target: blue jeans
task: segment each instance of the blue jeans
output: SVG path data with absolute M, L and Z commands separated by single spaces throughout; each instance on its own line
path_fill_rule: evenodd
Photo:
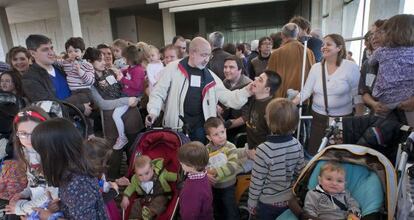
M 239 220 L 240 218 L 239 214 L 239 210 L 236 203 L 235 192 L 235 185 L 233 185 L 226 188 L 219 189 L 217 188 L 213 188 L 213 199 L 214 215 L 214 219 L 221 220 Z
M 205 132 L 203 127 L 199 127 L 197 128 L 191 129 L 189 133 L 189 137 L 191 141 L 198 141 L 204 144 L 206 144 L 206 139 Z
M 257 219 L 264 220 L 274 220 L 286 210 L 289 208 L 287 207 L 278 207 L 266 204 L 259 201 L 258 203 L 257 210 Z

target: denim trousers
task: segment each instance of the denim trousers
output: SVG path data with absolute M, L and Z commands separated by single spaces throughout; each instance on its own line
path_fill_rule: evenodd
M 235 185 L 233 185 L 226 188 L 213 188 L 213 200 L 214 214 L 214 218 L 218 220 L 238 220 L 240 219 L 239 214 L 239 210 L 237 206 L 235 195 Z
M 271 205 L 263 203 L 259 201 L 258 203 L 257 210 L 257 219 L 264 220 L 274 220 L 286 210 L 289 208 L 287 207 L 278 207 Z

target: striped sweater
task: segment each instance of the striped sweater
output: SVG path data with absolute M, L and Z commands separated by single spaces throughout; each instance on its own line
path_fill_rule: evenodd
M 253 209 L 257 206 L 258 200 L 263 203 L 272 205 L 273 204 L 288 201 L 292 196 L 291 188 L 295 180 L 296 180 L 305 164 L 304 161 L 304 153 L 303 148 L 299 141 L 290 135 L 282 136 L 271 135 L 267 137 L 267 140 L 256 148 L 255 163 L 253 167 L 250 184 L 248 204 L 249 208 Z
M 69 86 L 70 90 L 87 89 L 88 89 L 92 86 L 95 81 L 94 70 L 94 68 L 92 64 L 84 60 L 80 62 L 77 61 L 73 62 L 66 60 L 65 60 L 60 63 L 62 66 L 67 76 L 66 78 Z M 80 70 L 76 69 L 76 65 L 78 62 L 80 65 Z
M 237 172 L 240 168 L 239 169 L 238 158 L 237 153 L 235 145 L 228 141 L 224 146 L 216 147 L 210 142 L 206 147 L 207 147 L 209 154 L 210 159 L 209 160 L 209 166 L 212 166 L 217 172 L 217 178 L 216 176 L 217 181 L 213 188 L 225 188 L 234 185 L 236 182 L 236 176 Z M 214 167 L 212 163 L 214 163 L 214 158 L 220 157 L 219 153 L 220 154 L 224 154 L 228 162 L 217 167 Z

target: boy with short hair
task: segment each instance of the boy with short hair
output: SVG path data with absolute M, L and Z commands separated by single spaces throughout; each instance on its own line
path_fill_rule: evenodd
M 122 209 L 127 209 L 129 202 L 129 197 L 135 192 L 142 197 L 139 202 L 142 207 L 139 211 L 139 217 L 145 220 L 152 219 L 165 211 L 169 198 L 166 194 L 172 192 L 171 188 L 168 182 L 175 182 L 177 179 L 177 173 L 168 172 L 163 166 L 163 159 L 160 158 L 152 160 L 147 155 L 140 155 L 135 160 L 134 166 L 135 168 L 135 173 L 131 180 L 131 184 L 125 189 L 121 205 Z
M 313 190 L 308 191 L 305 199 L 304 208 L 305 214 L 310 215 L 309 219 L 319 219 L 323 220 L 334 219 L 338 219 L 359 220 L 361 216 L 358 202 L 357 202 L 345 188 L 345 169 L 337 162 L 330 161 L 322 165 L 319 176 L 318 177 L 319 185 Z
M 79 103 L 90 103 L 92 100 L 89 88 L 95 83 L 94 68 L 92 64 L 82 59 L 82 57 L 85 51 L 85 45 L 84 40 L 80 37 L 72 37 L 67 40 L 65 44 L 65 48 L 67 53 L 67 59 L 62 61 L 61 64 L 64 70 L 67 75 L 66 79 L 73 96 L 75 96 Z
M 265 117 L 266 121 L 271 133 L 264 142 L 257 147 L 252 172 L 249 193 L 248 206 L 252 214 L 256 214 L 256 206 L 258 210 L 257 214 L 259 219 L 264 220 L 271 219 L 275 219 L 288 208 L 288 202 L 292 197 L 292 185 L 299 175 L 304 165 L 304 153 L 303 148 L 299 141 L 292 136 L 298 123 L 298 109 L 291 101 L 281 98 L 276 98 L 267 105 Z
M 200 142 L 194 141 L 195 142 L 190 142 L 180 147 L 178 153 L 178 159 L 182 167 L 183 171 L 187 174 L 187 178 L 180 193 L 180 215 L 183 220 L 213 220 L 213 199 L 211 187 L 208 180 L 207 175 L 206 167 L 208 163 L 209 159 L 207 148 Z
M 239 169 L 237 154 L 235 145 L 227 141 L 226 130 L 224 126 L 224 122 L 218 117 L 211 117 L 205 122 L 204 127 L 207 139 L 210 141 L 206 146 L 209 153 L 209 162 L 207 172 L 209 179 L 213 184 L 214 218 L 217 219 L 239 219 L 239 211 L 236 203 L 235 192 L 236 175 Z

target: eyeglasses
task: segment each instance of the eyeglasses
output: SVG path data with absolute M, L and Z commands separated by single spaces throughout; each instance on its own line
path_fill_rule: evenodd
M 26 139 L 31 137 L 32 133 L 22 132 L 24 131 L 18 131 L 17 133 L 16 131 L 16 136 L 22 139 Z

